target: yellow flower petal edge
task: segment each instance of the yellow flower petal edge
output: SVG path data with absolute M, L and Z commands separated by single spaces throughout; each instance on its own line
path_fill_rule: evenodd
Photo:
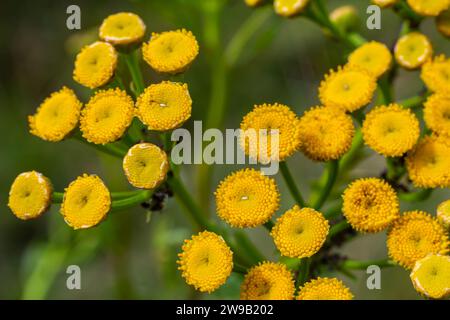
M 109 16 L 105 18 L 99 30 L 99 37 L 104 41 L 117 45 L 123 45 L 140 42 L 144 36 L 146 28 L 145 24 L 139 16 L 133 13 L 127 12 L 121 12 Z

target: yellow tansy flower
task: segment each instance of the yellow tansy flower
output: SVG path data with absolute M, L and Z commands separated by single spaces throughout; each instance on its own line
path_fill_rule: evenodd
M 252 7 L 258 6 L 259 5 L 265 2 L 263 1 L 265 0 L 244 0 L 247 6 Z
M 388 106 L 380 106 L 373 109 L 367 114 L 363 123 L 362 132 L 365 143 L 371 148 L 377 152 L 387 157 L 397 157 L 401 156 L 408 151 L 412 149 L 417 142 L 420 134 L 420 130 L 419 121 L 411 110 L 403 108 L 395 103 Z
M 233 267 L 233 254 L 223 238 L 212 232 L 204 231 L 192 236 L 191 240 L 185 240 L 177 262 L 184 278 L 188 284 L 194 286 L 198 291 L 210 293 L 225 283 L 232 271 Z
M 73 73 L 74 80 L 86 87 L 93 89 L 104 85 L 108 83 L 114 74 L 118 59 L 117 53 L 111 44 L 98 41 L 90 45 L 85 46 L 77 56 Z
M 435 92 L 443 92 L 450 93 L 450 59 L 447 59 L 443 54 L 434 58 L 434 60 L 430 60 L 424 64 L 422 68 L 421 77 L 424 82 L 429 90 Z
M 430 96 L 427 100 L 424 105 L 424 119 L 427 126 L 430 129 L 434 132 L 439 135 L 444 135 L 450 138 L 450 94 L 441 94 L 437 93 Z
M 330 72 L 321 83 L 319 90 L 319 97 L 323 105 L 333 107 L 338 107 L 350 112 L 352 112 L 370 103 L 376 88 L 376 78 L 363 69 L 352 67 L 347 67 L 343 68 L 339 67 L 337 71 L 330 71 Z
M 419 32 L 411 32 L 401 37 L 397 42 L 394 50 L 395 58 L 398 64 L 407 69 L 411 70 L 419 68 L 421 66 L 432 57 L 433 51 L 432 45 L 428 37 L 423 34 Z
M 240 142 L 241 146 L 245 153 L 254 158 L 258 158 L 259 162 L 265 162 L 268 157 L 273 160 L 278 160 L 283 161 L 299 149 L 300 145 L 300 141 L 299 120 L 294 112 L 288 106 L 276 103 L 274 104 L 269 104 L 255 105 L 254 109 L 243 118 L 240 127 L 242 131 Z M 278 130 L 278 150 L 272 150 L 272 145 L 271 130 Z M 264 130 L 269 136 L 263 138 L 260 130 Z
M 268 221 L 279 207 L 279 194 L 277 186 L 274 180 L 253 169 L 246 168 L 230 175 L 220 183 L 215 193 L 216 204 L 219 217 L 234 227 L 255 227 L 263 224 Z
M 389 256 L 396 262 L 407 269 L 413 268 L 415 263 L 429 254 L 447 254 L 449 245 L 448 236 L 445 229 L 437 220 L 427 213 L 422 211 L 411 211 L 403 214 L 399 219 L 395 220 L 388 231 L 387 244 Z
M 163 131 L 174 129 L 182 125 L 191 116 L 192 102 L 188 89 L 187 84 L 167 81 L 164 81 L 158 84 L 153 84 L 146 88 L 145 90 L 138 98 L 136 106 L 138 115 L 142 122 L 146 124 L 150 130 Z
M 407 2 L 412 9 L 419 14 L 425 16 L 437 16 L 443 11 L 449 8 L 450 4 L 450 0 L 407 0 Z
M 159 185 L 166 177 L 169 168 L 169 164 L 167 154 L 161 149 L 155 145 L 150 143 L 139 143 L 130 148 L 123 160 L 123 168 L 127 178 L 131 185 L 138 188 L 148 189 L 152 189 Z
M 421 140 L 413 150 L 406 156 L 406 167 L 410 178 L 416 187 L 425 188 L 450 187 L 450 145 L 443 137 L 427 136 Z
M 373 4 L 375 4 L 382 8 L 386 8 L 391 6 L 400 1 L 398 0 L 371 0 Z
M 142 50 L 144 59 L 153 69 L 159 72 L 175 74 L 185 71 L 197 56 L 199 51 L 199 47 L 196 39 L 192 32 L 183 29 L 180 30 L 164 32 L 159 34 L 153 33 L 149 42 L 143 44 Z
M 297 300 L 353 300 L 353 295 L 349 289 L 344 285 L 342 281 L 336 278 L 319 278 L 310 281 L 306 283 L 300 288 L 298 293 Z
M 121 12 L 109 16 L 103 20 L 103 22 L 99 30 L 99 37 L 103 40 L 112 44 L 119 45 L 124 45 L 133 43 L 137 43 L 141 41 L 145 33 L 146 27 L 144 23 L 141 18 L 137 15 L 133 13 L 125 12 Z
M 439 32 L 445 36 L 448 37 L 450 37 L 450 10 L 445 10 L 447 11 L 443 11 L 436 19 L 436 26 Z
M 98 91 L 89 101 L 83 110 L 80 120 L 80 128 L 84 137 L 90 142 L 97 144 L 104 144 L 116 141 L 122 136 L 131 123 L 134 116 L 134 103 L 131 97 L 124 91 L 117 88 Z
M 309 2 L 309 0 L 274 0 L 274 9 L 277 14 L 286 17 L 292 17 L 297 15 L 300 14 Z
M 61 213 L 63 216 L 66 223 L 74 229 L 83 229 L 95 226 L 103 220 L 104 220 L 111 207 L 111 198 L 109 190 L 98 176 L 85 174 L 69 184 L 65 191 L 61 208 Z
M 248 273 L 247 273 L 241 286 L 240 299 L 243 300 L 292 300 L 294 297 L 295 288 L 293 276 L 284 264 L 271 262 L 264 262 L 250 269 Z
M 24 220 L 36 218 L 42 215 L 49 207 L 51 203 L 53 189 L 50 180 L 40 173 L 35 171 L 25 172 L 18 175 L 15 179 L 11 187 L 9 194 L 8 206 L 17 218 Z
M 283 256 L 295 258 L 303 258 L 312 256 L 320 249 L 325 241 L 328 234 L 329 228 L 328 222 L 321 213 L 311 208 L 300 208 L 295 206 L 280 217 L 277 220 L 271 232 L 273 238 L 276 246 Z
M 444 299 L 450 296 L 450 256 L 446 255 L 436 255 L 432 254 L 416 262 L 414 267 L 410 275 L 410 277 L 414 286 L 417 291 L 426 297 L 436 299 Z
M 306 112 L 300 119 L 299 130 L 300 128 L 301 151 L 310 159 L 318 161 L 326 161 L 338 159 L 350 149 L 354 133 L 354 126 L 351 117 L 341 110 L 336 108 L 318 107 L 314 107 Z
M 387 228 L 393 221 L 399 217 L 399 201 L 394 189 L 388 183 L 381 179 L 375 178 L 363 178 L 355 181 L 347 187 L 343 194 L 343 213 L 346 218 L 353 228 L 361 232 L 368 232 L 372 233 L 380 231 Z
M 72 90 L 63 86 L 62 90 L 52 93 L 50 97 L 46 98 L 42 104 L 38 108 L 35 114 L 28 117 L 30 132 L 44 140 L 56 142 L 56 141 L 60 141 L 69 135 L 74 130 L 78 123 L 82 104 Z
M 439 205 L 437 209 L 437 217 L 440 222 L 445 226 L 448 228 L 449 226 L 450 228 L 450 200 L 446 200 L 440 204 Z
M 363 45 L 355 50 L 348 58 L 348 64 L 351 66 L 355 66 L 363 69 L 370 73 L 375 77 L 379 77 L 383 74 L 390 68 L 392 61 L 392 56 L 388 48 L 385 44 L 379 42 L 373 41 Z

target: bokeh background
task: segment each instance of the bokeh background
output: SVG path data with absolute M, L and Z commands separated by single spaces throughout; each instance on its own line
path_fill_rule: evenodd
M 325 72 L 345 61 L 345 46 L 324 36 L 320 28 L 304 18 L 286 19 L 276 16 L 270 8 L 254 10 L 245 6 L 243 0 L 203 0 L 95 1 L 1 0 L 0 5 L 0 136 L 2 140 L 0 152 L 0 299 L 181 299 L 238 298 L 241 275 L 233 275 L 224 287 L 211 295 L 198 294 L 185 284 L 175 263 L 182 241 L 194 232 L 181 207 L 171 198 L 162 211 L 154 213 L 148 223 L 146 211 L 140 208 L 112 214 L 99 226 L 90 230 L 73 232 L 64 222 L 55 206 L 40 219 L 24 222 L 16 219 L 6 206 L 10 185 L 18 173 L 34 169 L 49 177 L 57 190 L 61 190 L 82 173 L 97 173 L 113 191 L 126 191 L 129 187 L 122 173 L 120 160 L 100 153 L 77 141 L 69 139 L 60 143 L 44 142 L 28 133 L 27 118 L 48 94 L 66 85 L 74 89 L 83 101 L 87 101 L 90 93 L 71 79 L 74 57 L 82 46 L 95 40 L 98 26 L 107 15 L 121 11 L 132 11 L 141 16 L 147 25 L 147 33 L 182 28 L 192 29 L 200 44 L 200 55 L 182 79 L 188 83 L 193 101 L 193 115 L 186 127 L 192 126 L 192 120 L 204 120 L 223 128 L 237 128 L 242 117 L 257 103 L 278 102 L 290 105 L 299 116 L 306 108 L 318 104 L 317 87 Z M 391 268 L 382 271 L 382 290 L 367 290 L 365 272 L 358 272 L 356 281 L 339 274 L 359 299 L 417 299 L 407 272 L 400 268 Z M 369 1 L 355 0 L 327 1 L 330 9 L 346 4 L 355 5 L 361 17 L 361 33 L 368 38 L 381 41 L 392 47 L 400 28 L 400 19 L 389 10 L 382 11 L 382 29 L 370 31 L 365 28 L 366 11 Z M 212 195 L 218 181 L 238 167 L 230 165 L 215 165 L 210 192 L 198 191 L 200 166 L 186 165 L 182 169 L 183 178 L 201 204 L 209 209 L 212 219 L 216 219 Z M 359 236 L 340 251 L 354 259 L 374 259 L 386 257 L 385 234 Z M 312 182 L 319 177 L 323 167 L 299 154 L 288 160 L 303 194 L 308 195 Z M 397 100 L 415 95 L 423 88 L 418 72 L 401 71 L 395 83 Z M 367 157 L 359 163 L 347 178 L 381 175 L 384 165 L 384 159 L 367 150 Z M 450 43 L 436 31 L 433 20 L 429 18 L 422 26 L 422 31 L 430 37 L 437 53 L 449 53 Z M 261 227 L 247 232 L 267 256 L 275 258 L 275 248 L 266 231 Z M 80 265 L 82 272 L 82 289 L 69 291 L 66 287 L 66 267 L 72 264 Z M 82 29 L 74 32 L 66 28 L 66 7 L 77 3 L 81 8 Z M 424 209 L 433 214 L 438 203 L 449 196 L 448 190 L 439 190 L 423 203 L 401 207 L 405 210 L 411 208 Z M 284 184 L 277 176 L 282 195 L 279 214 L 294 204 Z M 147 84 L 163 79 L 143 63 L 142 67 Z M 232 67 L 224 67 L 224 55 L 230 59 L 238 57 Z M 224 116 L 219 115 L 223 104 Z

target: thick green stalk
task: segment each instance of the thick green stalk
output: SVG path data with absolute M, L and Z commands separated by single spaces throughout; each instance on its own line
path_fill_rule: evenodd
M 320 210 L 323 205 L 331 192 L 336 180 L 337 176 L 338 176 L 339 162 L 338 160 L 334 160 L 329 162 L 328 162 L 327 166 L 326 175 L 326 182 L 317 200 L 313 205 L 313 206 L 316 210 Z
M 286 162 L 284 161 L 279 163 L 281 172 L 284 179 L 292 196 L 296 202 L 300 207 L 307 207 L 307 205 L 304 200 L 290 172 Z
M 136 194 L 129 197 L 118 200 L 113 200 L 111 205 L 111 209 L 112 211 L 116 211 L 125 210 L 139 205 L 144 202 L 149 200 L 154 192 L 151 190 L 142 190 Z
M 414 192 L 408 193 L 404 192 L 400 192 L 398 195 L 400 200 L 407 202 L 418 202 L 423 201 L 427 199 L 432 195 L 433 189 L 421 189 L 421 190 Z
M 300 260 L 299 272 L 297 277 L 296 286 L 297 287 L 301 286 L 308 280 L 310 269 L 311 259 L 309 258 L 304 258 Z
M 62 203 L 63 198 L 64 194 L 63 192 L 53 192 L 52 197 L 52 203 L 57 204 Z
M 139 66 L 139 58 L 138 56 L 139 50 L 135 50 L 135 51 L 123 55 L 127 66 L 131 76 L 133 83 L 136 97 L 141 94 L 144 90 L 145 87 L 143 78 L 141 70 Z
M 247 273 L 247 268 L 237 263 L 234 263 L 233 270 L 233 272 L 238 273 L 244 275 Z
M 426 95 L 419 95 L 417 96 L 416 96 L 399 101 L 398 104 L 405 108 L 409 108 L 414 109 L 419 107 L 422 106 L 426 99 Z
M 335 236 L 341 232 L 349 228 L 350 226 L 350 224 L 345 220 L 344 220 L 332 226 L 329 231 L 327 238 L 327 241 L 329 241 Z
M 392 261 L 388 259 L 382 259 L 380 260 L 359 261 L 357 260 L 345 260 L 340 266 L 345 269 L 358 270 L 366 270 L 369 266 L 374 265 L 376 265 L 380 267 L 380 268 L 396 266 L 396 264 Z
M 104 145 L 91 143 L 84 139 L 81 135 L 76 134 L 72 136 L 72 137 L 77 140 L 94 148 L 104 153 L 111 155 L 115 157 L 122 158 L 125 156 L 127 151 L 115 145 L 111 144 L 106 144 Z

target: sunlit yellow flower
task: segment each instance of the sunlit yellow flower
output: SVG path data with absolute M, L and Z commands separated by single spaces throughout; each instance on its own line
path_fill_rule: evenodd
M 320 249 L 325 241 L 328 234 L 329 228 L 328 222 L 320 212 L 310 208 L 300 208 L 295 206 L 280 217 L 277 220 L 271 232 L 273 238 L 276 246 L 283 256 L 298 258 L 303 258 L 312 256 Z
M 299 126 L 300 130 L 301 150 L 308 158 L 318 161 L 326 161 L 338 159 L 350 149 L 354 133 L 354 126 L 351 117 L 341 110 L 336 108 L 324 107 L 314 107 L 308 111 L 301 117 Z
M 434 132 L 439 135 L 444 135 L 450 138 L 450 94 L 441 94 L 437 93 L 430 96 L 425 103 L 423 112 L 424 114 L 424 119 L 427 126 L 430 129 Z
M 450 187 L 450 148 L 449 144 L 445 139 L 434 136 L 427 136 L 419 142 L 415 148 L 410 152 L 406 158 L 406 165 L 409 177 L 413 182 L 416 187 L 425 188 Z
M 18 175 L 15 179 L 10 189 L 9 196 L 8 205 L 16 217 L 20 219 L 25 220 L 36 218 L 42 215 L 49 207 L 51 203 L 53 189 L 50 180 L 40 173 L 35 171 L 25 172 Z
M 387 244 L 389 255 L 395 262 L 408 269 L 413 268 L 415 263 L 429 254 L 447 254 L 449 245 L 448 236 L 443 226 L 437 220 L 427 213 L 422 211 L 411 211 L 403 214 L 399 219 L 395 220 L 388 231 Z
M 74 80 L 86 87 L 93 89 L 104 85 L 109 82 L 113 76 L 117 64 L 118 56 L 113 46 L 108 43 L 98 41 L 90 45 L 85 46 L 77 56 L 73 73 Z
M 158 84 L 153 84 L 146 88 L 145 90 L 138 98 L 136 106 L 138 115 L 142 122 L 146 124 L 150 130 L 161 131 L 171 130 L 180 126 L 191 116 L 192 102 L 188 89 L 187 84 L 167 81 L 164 81 Z
M 424 82 L 429 90 L 435 92 L 443 92 L 450 93 L 450 59 L 447 59 L 444 55 L 440 55 L 429 61 L 424 64 L 422 68 L 421 77 Z
M 127 178 L 131 185 L 138 188 L 148 189 L 152 189 L 159 185 L 166 177 L 169 167 L 168 157 L 164 151 L 155 145 L 150 143 L 139 143 L 130 148 L 123 160 L 123 168 Z
M 440 204 L 439 205 L 437 209 L 437 217 L 440 222 L 445 226 L 448 228 L 449 226 L 450 228 L 450 200 L 446 200 Z
M 419 32 L 411 32 L 401 37 L 397 42 L 394 50 L 395 58 L 398 64 L 405 68 L 410 70 L 419 68 L 421 66 L 432 57 L 433 51 L 432 45 L 428 37 L 423 34 Z
M 185 240 L 182 249 L 182 253 L 178 254 L 179 258 L 177 262 L 184 278 L 188 284 L 193 286 L 198 290 L 202 292 L 212 292 L 225 283 L 232 271 L 233 267 L 233 253 L 221 236 L 209 231 L 203 231 L 196 235 L 193 235 L 191 239 Z
M 48 141 L 59 141 L 65 138 L 74 130 L 78 123 L 82 103 L 78 99 L 73 91 L 73 90 L 63 87 L 62 89 L 56 92 L 52 93 L 50 97 L 46 98 L 42 104 L 38 108 L 35 114 L 28 117 L 30 132 L 34 135 Z
M 353 300 L 353 295 L 348 288 L 344 285 L 342 281 L 336 278 L 320 278 L 311 280 L 303 285 L 299 290 L 297 300 Z
M 248 5 L 250 7 L 254 7 L 259 5 L 263 3 L 265 1 L 263 0 L 244 0 L 247 6 Z
M 240 127 L 242 131 L 240 142 L 241 146 L 245 153 L 254 158 L 258 158 L 259 162 L 265 162 L 268 158 L 283 161 L 300 148 L 300 141 L 299 120 L 294 112 L 288 106 L 276 103 L 274 104 L 269 104 L 255 105 L 254 109 L 243 118 Z M 276 137 L 278 140 L 278 147 L 273 150 L 272 145 Z M 278 134 L 272 134 L 270 130 L 278 130 Z
M 347 187 L 343 194 L 343 212 L 346 218 L 353 228 L 361 232 L 378 232 L 388 227 L 393 221 L 399 217 L 399 201 L 394 189 L 388 183 L 381 179 L 375 178 L 363 178 L 355 181 Z
M 83 229 L 92 227 L 104 220 L 111 207 L 111 198 L 109 190 L 98 176 L 85 174 L 69 184 L 65 191 L 61 208 L 61 213 L 63 216 L 66 223 L 74 229 Z
M 247 273 L 241 286 L 240 298 L 243 300 L 292 300 L 294 297 L 295 288 L 293 276 L 284 264 L 271 262 L 264 262 L 250 269 L 248 273 Z
M 164 32 L 159 34 L 153 33 L 149 42 L 143 44 L 142 50 L 144 59 L 153 69 L 159 72 L 175 74 L 185 71 L 197 56 L 199 51 L 199 47 L 196 39 L 192 32 L 182 29 L 180 30 Z
M 368 104 L 372 98 L 376 88 L 376 78 L 372 76 L 366 71 L 353 67 L 347 67 L 343 68 L 339 67 L 337 71 L 330 71 L 330 72 L 321 83 L 319 90 L 319 97 L 323 105 L 330 107 L 338 107 L 351 112 L 356 110 Z
M 403 108 L 395 103 L 388 106 L 380 106 L 373 109 L 367 114 L 363 124 L 362 130 L 364 141 L 370 148 L 383 155 L 389 157 L 398 157 L 402 155 L 413 148 L 419 138 L 420 132 L 419 121 L 410 109 Z
M 407 0 L 407 2 L 412 9 L 419 14 L 425 16 L 436 16 L 443 11 L 447 9 L 450 5 L 450 0 Z
M 377 5 L 382 8 L 383 8 L 389 7 L 397 3 L 400 0 L 371 0 L 372 2 L 373 3 Z
M 436 255 L 432 254 L 416 262 L 414 267 L 410 275 L 410 277 L 414 286 L 417 291 L 426 297 L 436 299 L 442 299 L 450 296 L 450 256 L 446 255 Z
M 436 26 L 440 33 L 447 37 L 450 37 L 450 10 L 445 10 L 447 11 L 443 11 L 436 19 Z
M 292 17 L 297 15 L 303 11 L 303 10 L 309 2 L 309 0 L 274 0 L 274 9 L 277 14 L 286 17 Z
M 112 44 L 119 45 L 123 45 L 133 43 L 137 43 L 141 41 L 145 33 L 146 27 L 144 23 L 141 18 L 137 15 L 133 13 L 125 12 L 121 12 L 109 16 L 104 20 L 99 30 L 99 37 L 103 40 Z
M 89 101 L 86 106 L 82 111 L 80 122 L 80 128 L 84 137 L 90 142 L 97 144 L 104 144 L 116 141 L 122 136 L 130 124 L 134 116 L 134 103 L 131 97 L 124 91 L 117 88 L 98 91 Z
M 379 42 L 373 41 L 361 46 L 352 53 L 349 57 L 348 62 L 350 66 L 355 66 L 365 70 L 373 75 L 373 76 L 378 77 L 385 73 L 390 67 L 392 62 L 392 56 L 388 48 L 385 44 Z
M 279 194 L 277 186 L 274 180 L 253 169 L 246 168 L 230 175 L 220 183 L 215 193 L 217 212 L 219 217 L 234 227 L 253 227 L 261 225 L 268 221 L 279 207 Z

